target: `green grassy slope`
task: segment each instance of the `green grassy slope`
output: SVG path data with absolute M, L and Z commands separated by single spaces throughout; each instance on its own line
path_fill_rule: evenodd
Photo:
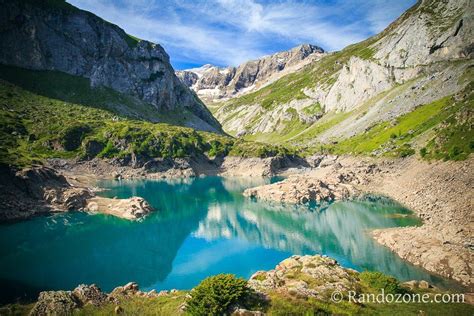
M 311 153 L 323 151 L 344 154 L 403 156 L 418 154 L 427 159 L 466 159 L 472 151 L 473 101 L 472 95 L 473 67 L 470 60 L 449 60 L 425 65 L 416 77 L 402 83 L 394 82 L 392 88 L 382 92 L 357 106 L 354 110 L 346 112 L 325 111 L 318 103 L 310 106 L 315 111 L 322 111 L 322 117 L 311 123 L 300 113 L 315 114 L 311 111 L 289 108 L 284 115 L 274 110 L 286 106 L 291 100 L 310 99 L 304 92 L 306 88 L 318 87 L 322 90 L 329 91 L 336 81 L 338 74 L 351 58 L 355 57 L 381 64 L 375 57 L 380 40 L 391 36 L 404 21 L 412 15 L 422 15 L 428 19 L 427 24 L 431 31 L 445 30 L 458 22 L 463 10 L 449 13 L 444 12 L 445 5 L 436 1 L 418 2 L 379 34 L 359 43 L 351 45 L 341 51 L 329 54 L 298 71 L 287 75 L 257 91 L 224 102 L 212 104 L 212 110 L 228 133 L 245 132 L 244 139 L 274 144 L 282 144 L 299 148 L 300 152 Z M 433 74 L 459 70 L 459 73 L 453 73 L 454 81 L 459 75 L 463 81 L 459 86 L 468 86 L 463 91 L 417 106 L 413 112 L 403 115 L 392 121 L 378 121 L 372 117 L 368 118 L 367 130 L 353 137 L 346 136 L 338 138 L 329 135 L 340 135 L 334 130 L 339 127 L 343 128 L 362 117 L 374 106 L 380 108 L 382 113 L 394 105 L 402 93 L 409 95 L 409 87 L 418 80 L 423 85 L 422 90 L 428 95 L 431 89 L 436 89 L 424 80 Z M 256 111 L 249 120 L 248 106 L 260 105 L 262 112 Z M 257 130 L 268 129 L 268 124 L 272 124 L 273 132 L 251 132 Z M 268 123 L 270 115 L 278 115 L 279 120 Z M 240 117 L 244 123 L 238 129 L 234 128 Z M 351 134 L 345 129 L 345 135 Z M 383 98 L 384 104 L 379 103 Z
M 184 119 L 180 121 L 178 115 L 173 115 L 173 113 L 168 115 L 161 113 L 151 105 L 131 96 L 120 93 L 112 89 L 104 87 L 96 88 L 92 88 L 89 79 L 71 75 L 62 72 L 54 71 L 37 71 L 11 66 L 0 65 L 0 78 L 23 88 L 36 94 L 67 102 L 79 104 L 95 108 L 107 110 L 118 113 L 131 118 L 140 119 L 156 122 L 183 123 Z
M 295 99 L 302 99 L 307 98 L 302 90 L 309 87 L 313 87 L 316 85 L 327 85 L 329 88 L 335 81 L 334 76 L 353 55 L 365 59 L 371 59 L 375 51 L 367 47 L 376 41 L 377 37 L 373 37 L 357 44 L 351 45 L 341 51 L 324 56 L 323 58 L 305 67 L 300 71 L 286 75 L 273 83 L 259 90 L 228 101 L 220 105 L 231 109 L 250 104 L 258 103 L 265 109 L 269 109 Z
M 373 294 L 373 299 L 384 290 L 386 300 L 395 300 L 400 294 L 400 301 L 391 303 L 363 302 L 357 302 L 349 301 L 347 291 L 339 292 L 345 296 L 341 302 L 335 302 L 321 292 L 322 298 L 308 297 L 301 297 L 290 292 L 267 290 L 267 300 L 260 303 L 258 297 L 244 297 L 235 290 L 233 296 L 228 295 L 221 299 L 225 302 L 239 298 L 240 304 L 251 305 L 251 309 L 261 311 L 268 315 L 407 315 L 471 315 L 474 311 L 474 306 L 466 303 L 457 302 L 456 295 L 451 303 L 435 303 L 434 301 L 449 297 L 441 295 L 449 293 L 433 289 L 408 289 L 402 286 L 396 279 L 378 272 L 365 271 L 359 274 L 358 279 L 356 299 L 362 292 L 368 297 Z M 117 305 L 111 302 L 101 306 L 96 306 L 88 304 L 74 311 L 73 315 L 114 315 L 118 304 L 123 315 L 210 315 L 209 309 L 216 304 L 215 294 L 210 289 L 201 294 L 206 303 L 194 306 L 193 313 L 183 311 L 182 307 L 189 301 L 190 291 L 179 291 L 162 296 L 152 298 L 141 296 L 124 297 Z M 0 314 L 15 315 L 28 315 L 35 304 L 12 304 L 0 308 Z M 313 283 L 319 284 L 320 280 L 305 277 L 302 273 L 293 275 L 295 280 L 304 280 L 310 288 Z M 402 302 L 403 294 L 408 301 L 407 297 L 425 297 L 426 303 Z M 221 292 L 229 292 L 233 289 L 231 284 L 224 284 L 220 286 Z
M 39 95 L 21 88 L 6 81 L 0 79 L 0 162 L 17 166 L 25 166 L 44 161 L 44 159 L 56 157 L 71 158 L 76 157 L 91 158 L 95 156 L 107 158 L 120 157 L 124 158 L 133 154 L 142 158 L 165 157 L 184 157 L 197 156 L 205 154 L 209 156 L 224 155 L 255 156 L 263 157 L 290 153 L 282 147 L 239 141 L 225 135 L 196 131 L 192 129 L 163 123 L 154 123 L 119 115 L 102 107 L 99 101 L 97 107 L 74 103 Z M 60 90 L 55 90 L 54 85 L 50 88 L 42 84 L 34 89 L 53 89 L 47 93 L 51 95 Z M 69 99 L 84 100 L 80 95 L 72 94 Z M 96 99 L 100 101 L 101 96 L 99 92 Z

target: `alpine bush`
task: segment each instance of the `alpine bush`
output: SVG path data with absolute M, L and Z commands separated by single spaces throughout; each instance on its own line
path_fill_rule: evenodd
M 186 311 L 192 315 L 200 316 L 201 315 L 224 315 L 229 312 L 232 307 L 236 305 L 247 308 L 250 308 L 255 298 L 255 292 L 247 286 L 247 281 L 242 278 L 238 278 L 231 274 L 219 274 L 205 279 L 196 287 L 191 292 L 186 307 Z

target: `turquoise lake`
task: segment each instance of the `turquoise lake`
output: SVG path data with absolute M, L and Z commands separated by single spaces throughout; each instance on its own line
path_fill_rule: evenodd
M 378 270 L 403 280 L 424 279 L 439 286 L 444 286 L 445 281 L 405 262 L 385 248 L 375 243 L 369 235 L 370 229 L 420 224 L 409 211 L 388 200 L 375 198 L 362 201 L 337 202 L 324 207 L 312 206 L 290 206 L 255 201 L 242 196 L 243 189 L 273 180 L 211 177 L 171 180 L 113 181 L 100 183 L 108 191 L 101 192 L 102 196 L 125 198 L 132 196 L 143 196 L 157 211 L 140 222 L 131 222 L 110 216 L 75 212 L 35 218 L 27 221 L 0 226 L 0 283 L 2 301 L 8 301 L 18 297 L 35 297 L 39 291 L 53 289 L 72 289 L 80 283 L 97 283 L 105 292 L 131 281 L 138 282 L 141 289 L 191 289 L 207 276 L 221 273 L 231 273 L 247 278 L 257 271 L 271 269 L 279 262 L 293 254 L 323 254 L 337 259 L 343 266 L 359 270 Z

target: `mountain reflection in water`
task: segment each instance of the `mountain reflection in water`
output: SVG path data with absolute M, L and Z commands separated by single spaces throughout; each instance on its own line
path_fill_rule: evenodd
M 2 301 L 27 293 L 50 289 L 71 289 L 81 283 L 95 283 L 107 291 L 131 281 L 138 282 L 142 289 L 190 289 L 206 277 L 218 273 L 233 273 L 246 278 L 258 270 L 272 269 L 280 261 L 293 254 L 324 254 L 337 259 L 343 266 L 360 270 L 378 270 L 403 280 L 424 279 L 441 286 L 443 280 L 405 262 L 385 248 L 375 243 L 370 236 L 370 230 L 376 228 L 415 225 L 420 222 L 405 209 L 386 199 L 375 198 L 370 200 L 338 202 L 323 207 L 286 205 L 256 201 L 243 197 L 242 192 L 246 188 L 277 180 L 211 177 L 171 180 L 108 181 L 100 184 L 107 189 L 101 195 L 122 198 L 133 196 L 143 196 L 157 211 L 141 222 L 132 222 L 104 215 L 89 215 L 77 212 L 37 218 L 27 221 L 0 226 L 0 285 L 6 286 L 1 294 Z M 401 213 L 409 216 L 393 216 Z

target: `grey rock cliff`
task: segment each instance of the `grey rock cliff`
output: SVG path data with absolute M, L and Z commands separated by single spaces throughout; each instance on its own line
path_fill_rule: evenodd
M 463 89 L 469 81 L 462 79 L 472 66 L 474 49 L 473 24 L 474 0 L 448 0 L 444 1 L 422 0 L 408 10 L 382 32 L 362 42 L 350 46 L 339 52 L 330 53 L 301 70 L 294 72 L 290 81 L 287 77 L 280 79 L 291 87 L 294 82 L 305 82 L 305 86 L 295 84 L 293 89 L 282 91 L 276 87 L 265 94 L 257 92 L 255 98 L 238 99 L 239 95 L 233 95 L 237 98 L 216 105 L 212 112 L 223 125 L 226 132 L 238 136 L 275 133 L 280 133 L 295 125 L 296 120 L 310 130 L 318 120 L 328 118 L 336 113 L 347 113 L 347 118 L 312 137 L 305 137 L 304 130 L 291 139 L 296 144 L 306 144 L 328 143 L 363 133 L 380 122 L 391 121 L 423 104 L 427 104 L 446 96 L 455 94 Z M 266 99 L 273 100 L 271 106 L 262 102 Z M 248 68 L 253 66 L 253 62 L 249 62 Z
M 185 110 L 195 115 L 196 121 L 193 127 L 200 129 L 219 131 L 221 127 L 201 102 L 175 75 L 167 54 L 160 45 L 131 37 L 118 27 L 88 12 L 80 10 L 71 5 L 61 1 L 40 2 L 34 1 L 10 1 L 0 0 L 1 7 L 0 16 L 0 63 L 36 70 L 55 70 L 78 76 L 89 78 L 92 86 L 102 86 L 109 87 L 119 92 L 134 96 L 150 104 L 160 111 Z
M 471 57 L 474 51 L 473 28 L 474 2 L 470 0 L 453 0 L 449 1 L 429 0 L 421 0 L 411 9 L 405 13 L 382 33 L 380 39 L 373 46 L 377 51 L 374 57 L 382 61 L 387 65 L 395 67 L 410 67 L 427 64 L 444 60 Z
M 231 67 L 221 68 L 210 65 L 204 65 L 203 67 L 181 71 L 177 71 L 177 75 L 185 84 L 193 89 L 200 96 L 207 100 L 212 100 L 233 97 L 248 92 L 254 91 L 276 80 L 285 74 L 296 71 L 313 60 L 320 58 L 325 54 L 323 48 L 308 44 L 304 44 L 287 51 L 280 52 L 254 60 L 249 61 L 236 67 Z

